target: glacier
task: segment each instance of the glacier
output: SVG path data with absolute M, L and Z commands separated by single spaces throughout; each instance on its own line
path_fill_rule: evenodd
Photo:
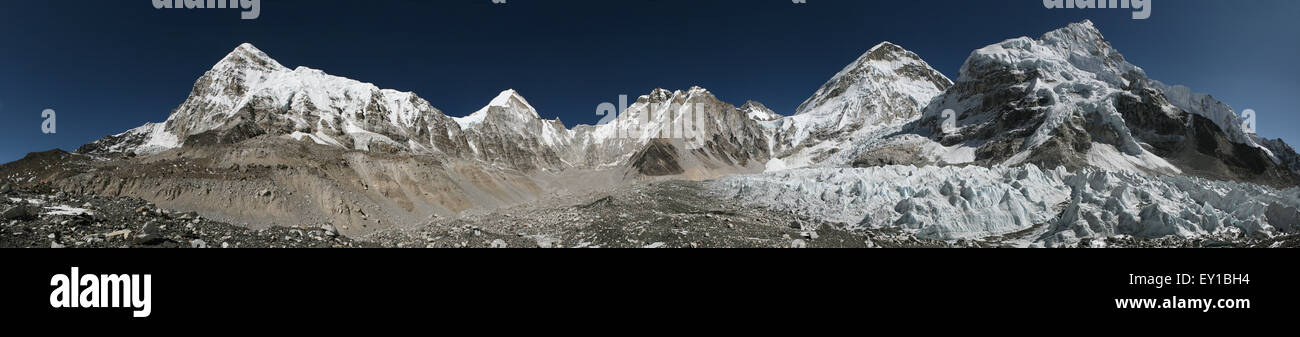
M 1246 183 L 1216 181 L 1184 176 L 1154 176 L 1087 168 L 1071 172 L 1062 167 L 1046 171 L 1032 164 L 1015 167 L 891 166 L 865 168 L 809 168 L 729 177 L 706 183 L 711 190 L 736 202 L 792 212 L 806 217 L 827 220 L 855 230 L 893 227 L 910 231 L 919 238 L 933 240 L 979 239 L 1016 234 L 1015 243 L 1027 247 L 1071 247 L 1087 239 L 1123 236 L 1157 239 L 1171 236 L 1181 238 L 1271 236 L 1294 230 L 1300 215 L 1300 190 L 1293 188 L 1282 190 Z

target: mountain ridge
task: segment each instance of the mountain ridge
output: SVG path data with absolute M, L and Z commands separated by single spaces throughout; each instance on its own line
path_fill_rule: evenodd
M 51 178 L 66 189 L 139 197 L 233 221 L 316 221 L 347 224 L 354 234 L 397 223 L 409 223 L 529 203 L 558 196 L 593 193 L 662 180 L 710 181 L 738 176 L 765 176 L 793 171 L 839 172 L 852 167 L 888 167 L 888 173 L 918 166 L 990 168 L 1033 165 L 1047 171 L 1120 171 L 1123 175 L 1188 176 L 1291 187 L 1300 158 L 1285 142 L 1268 140 L 1233 127 L 1240 119 L 1230 107 L 1208 96 L 1152 80 L 1110 45 L 1091 22 L 1081 22 L 1032 38 L 1013 38 L 972 51 L 956 81 L 947 78 L 914 53 L 889 42 L 877 44 L 831 77 L 787 117 L 751 100 L 737 108 L 701 86 L 680 90 L 655 89 L 639 97 L 618 114 L 597 125 L 565 126 L 559 119 L 547 120 L 518 90 L 504 89 L 480 109 L 461 117 L 451 117 L 414 93 L 397 91 L 303 67 L 288 69 L 252 45 L 240 45 L 197 80 L 189 98 L 163 122 L 149 124 L 82 146 L 78 171 Z M 928 226 L 918 203 L 908 206 L 914 218 L 889 220 L 919 228 Z M 857 190 L 834 190 L 849 200 L 862 197 L 861 185 L 843 181 Z M 1050 182 L 1062 202 L 1069 200 L 1064 181 Z M 1019 188 L 998 185 L 1002 191 L 982 202 L 1022 192 Z M 1045 218 L 1059 211 L 1047 204 L 1030 206 Z M 1164 217 L 1172 212 L 1156 209 L 1143 212 Z M 1095 200 L 1073 200 L 1086 210 Z M 966 195 L 945 191 L 944 198 Z
M 164 122 L 150 124 L 85 145 L 78 152 L 102 155 L 125 152 L 147 155 L 190 144 L 236 142 L 263 134 L 284 135 L 326 146 L 368 151 L 370 147 L 484 161 L 526 171 L 620 166 L 659 137 L 679 137 L 684 107 L 651 111 L 654 104 L 674 105 L 695 99 L 718 104 L 717 111 L 739 110 L 748 119 L 732 120 L 710 130 L 745 129 L 746 135 L 704 157 L 708 167 L 736 166 L 733 156 L 718 151 L 742 151 L 741 157 L 764 161 L 765 170 L 875 162 L 886 163 L 898 160 L 863 159 L 899 155 L 874 153 L 883 145 L 898 151 L 889 135 L 914 122 L 941 144 L 903 151 L 949 164 L 973 162 L 1017 164 L 1028 160 L 1041 165 L 1090 166 L 1164 174 L 1182 174 L 1190 161 L 1203 162 L 1206 156 L 1240 156 L 1227 166 L 1196 174 L 1229 179 L 1265 175 L 1284 180 L 1298 168 L 1282 160 L 1262 137 L 1241 131 L 1239 116 L 1231 108 L 1207 95 L 1148 79 L 1142 69 L 1128 62 L 1089 20 L 1044 33 L 1040 38 L 1016 37 L 972 52 L 954 83 L 916 54 L 888 41 L 876 44 L 834 75 L 787 117 L 751 100 L 741 107 L 727 106 L 705 88 L 671 91 L 659 88 L 637 98 L 638 108 L 614 118 L 615 125 L 565 125 L 557 119 L 547 121 L 516 89 L 506 89 L 479 110 L 462 117 L 450 117 L 413 93 L 386 89 L 304 67 L 287 68 L 250 43 L 240 44 L 197 81 L 190 97 Z M 1177 123 L 1191 125 L 1204 118 L 1221 130 L 1203 129 L 1202 137 L 1225 137 L 1219 150 L 1198 151 L 1199 146 L 1168 144 Z M 1087 101 L 1092 115 L 1074 115 L 1073 110 L 1009 101 L 1017 95 L 1031 95 L 1033 99 Z M 989 93 L 1003 95 L 1002 104 L 1022 104 L 1021 113 L 981 116 L 979 109 L 1001 109 L 989 106 Z M 954 107 L 960 110 L 956 131 L 940 128 L 941 112 Z M 1000 140 L 985 137 L 993 119 L 1010 131 Z M 1126 116 L 1119 109 L 1159 109 L 1164 115 Z M 1266 167 L 1253 157 L 1256 150 L 1287 170 Z M 708 141 L 682 141 L 683 153 L 706 146 Z M 1037 113 L 1049 112 L 1016 125 L 1002 125 Z M 1099 143 L 1082 140 L 1095 133 L 1102 136 Z M 630 143 L 616 140 L 640 132 Z M 719 120 L 715 112 L 703 114 L 706 120 Z M 1142 98 L 1148 88 L 1158 97 Z M 1131 119 L 1154 125 L 1129 125 Z M 1037 93 L 1019 93 L 1038 85 Z M 979 94 L 984 103 L 966 99 Z M 1007 80 L 1014 81 L 998 84 L 984 79 Z M 1168 129 L 1153 134 L 1147 127 Z M 1240 143 L 1243 149 L 1224 151 Z M 968 144 L 979 149 L 956 149 Z

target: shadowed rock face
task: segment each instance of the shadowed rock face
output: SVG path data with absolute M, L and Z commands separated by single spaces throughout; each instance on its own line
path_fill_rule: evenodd
M 1293 148 L 1281 139 L 1264 139 L 1260 139 L 1262 145 L 1266 146 L 1273 154 L 1277 156 L 1280 161 L 1292 171 L 1295 172 L 1300 173 L 1300 154 L 1297 154 Z
M 1194 116 L 1193 126 L 1188 135 L 1188 141 L 1195 144 L 1196 152 L 1206 157 L 1213 158 L 1214 165 L 1202 170 L 1200 166 L 1187 165 L 1199 168 L 1203 176 L 1219 179 L 1238 180 L 1278 186 L 1293 186 L 1300 180 L 1295 173 L 1281 164 L 1274 162 L 1264 150 L 1244 144 L 1232 142 L 1216 124 L 1209 120 L 1199 116 Z
M 127 132 L 120 134 L 107 136 L 90 143 L 85 144 L 77 148 L 75 151 L 77 153 L 100 156 L 131 155 L 135 155 L 135 153 L 116 152 L 111 148 L 112 146 L 135 147 L 141 146 L 146 140 L 147 134 Z
M 1237 180 L 1279 186 L 1288 186 L 1300 182 L 1300 178 L 1282 161 L 1275 162 L 1265 150 L 1258 147 L 1232 141 L 1227 131 L 1206 117 L 1173 107 L 1162 91 L 1150 86 L 1150 80 L 1135 79 L 1134 85 L 1129 88 L 1132 95 L 1117 96 L 1115 104 L 1119 112 L 1123 114 L 1126 124 L 1136 137 L 1143 139 L 1151 152 L 1166 159 L 1187 173 L 1209 178 L 1225 180 Z M 1296 155 L 1294 150 L 1280 149 L 1272 152 L 1279 158 Z M 1177 110 L 1177 115 L 1166 114 L 1166 110 Z
M 927 164 L 920 155 L 920 150 L 913 147 L 897 146 L 891 146 L 877 149 L 867 152 L 856 158 L 852 163 L 852 167 L 859 168 L 863 168 L 885 166 L 923 166 Z
M 677 175 L 682 174 L 686 171 L 681 166 L 677 148 L 673 145 L 671 140 L 660 139 L 656 139 L 646 146 L 646 148 L 633 156 L 632 166 L 640 174 L 651 177 Z

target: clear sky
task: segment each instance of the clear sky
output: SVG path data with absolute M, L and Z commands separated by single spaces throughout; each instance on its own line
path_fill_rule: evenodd
M 240 20 L 238 9 L 189 10 L 153 9 L 152 0 L 4 1 L 0 6 L 0 163 L 15 160 L 30 152 L 61 148 L 69 151 L 87 142 L 150 122 L 162 121 L 186 98 L 195 80 L 241 42 L 251 42 L 288 67 L 307 66 L 392 89 L 415 92 L 451 116 L 463 116 L 483 106 L 503 89 L 517 89 L 547 118 L 561 117 L 567 125 L 596 122 L 595 107 L 603 102 L 617 102 L 618 95 L 639 96 L 655 88 L 684 89 L 698 84 L 737 106 L 747 100 L 761 101 L 781 114 L 789 114 L 831 76 L 879 41 L 890 41 L 916 52 L 953 80 L 966 57 L 977 48 L 1018 36 L 1036 36 L 1071 23 L 1091 18 L 1120 52 L 1155 79 L 1209 93 L 1238 109 L 1256 109 L 1261 135 L 1300 144 L 1300 113 L 1292 103 L 1300 92 L 1300 0 L 1154 0 L 1149 20 L 1132 20 L 1128 9 L 1046 9 L 1040 0 L 911 0 L 903 1 L 811 0 L 799 6 L 788 0 L 510 0 L 502 6 L 487 0 L 373 0 L 357 1 L 263 0 L 258 20 Z M 41 134 L 42 109 L 57 110 L 57 135 Z

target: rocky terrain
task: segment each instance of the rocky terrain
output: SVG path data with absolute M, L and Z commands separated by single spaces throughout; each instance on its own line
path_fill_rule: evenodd
M 342 236 L 330 225 L 284 227 L 280 226 L 256 229 L 214 221 L 200 216 L 193 212 L 177 212 L 160 209 L 154 205 L 141 199 L 72 194 L 54 191 L 47 186 L 28 188 L 16 188 L 6 183 L 0 189 L 3 199 L 0 204 L 0 248 L 282 248 L 325 248 L 372 247 L 377 245 L 353 240 Z

